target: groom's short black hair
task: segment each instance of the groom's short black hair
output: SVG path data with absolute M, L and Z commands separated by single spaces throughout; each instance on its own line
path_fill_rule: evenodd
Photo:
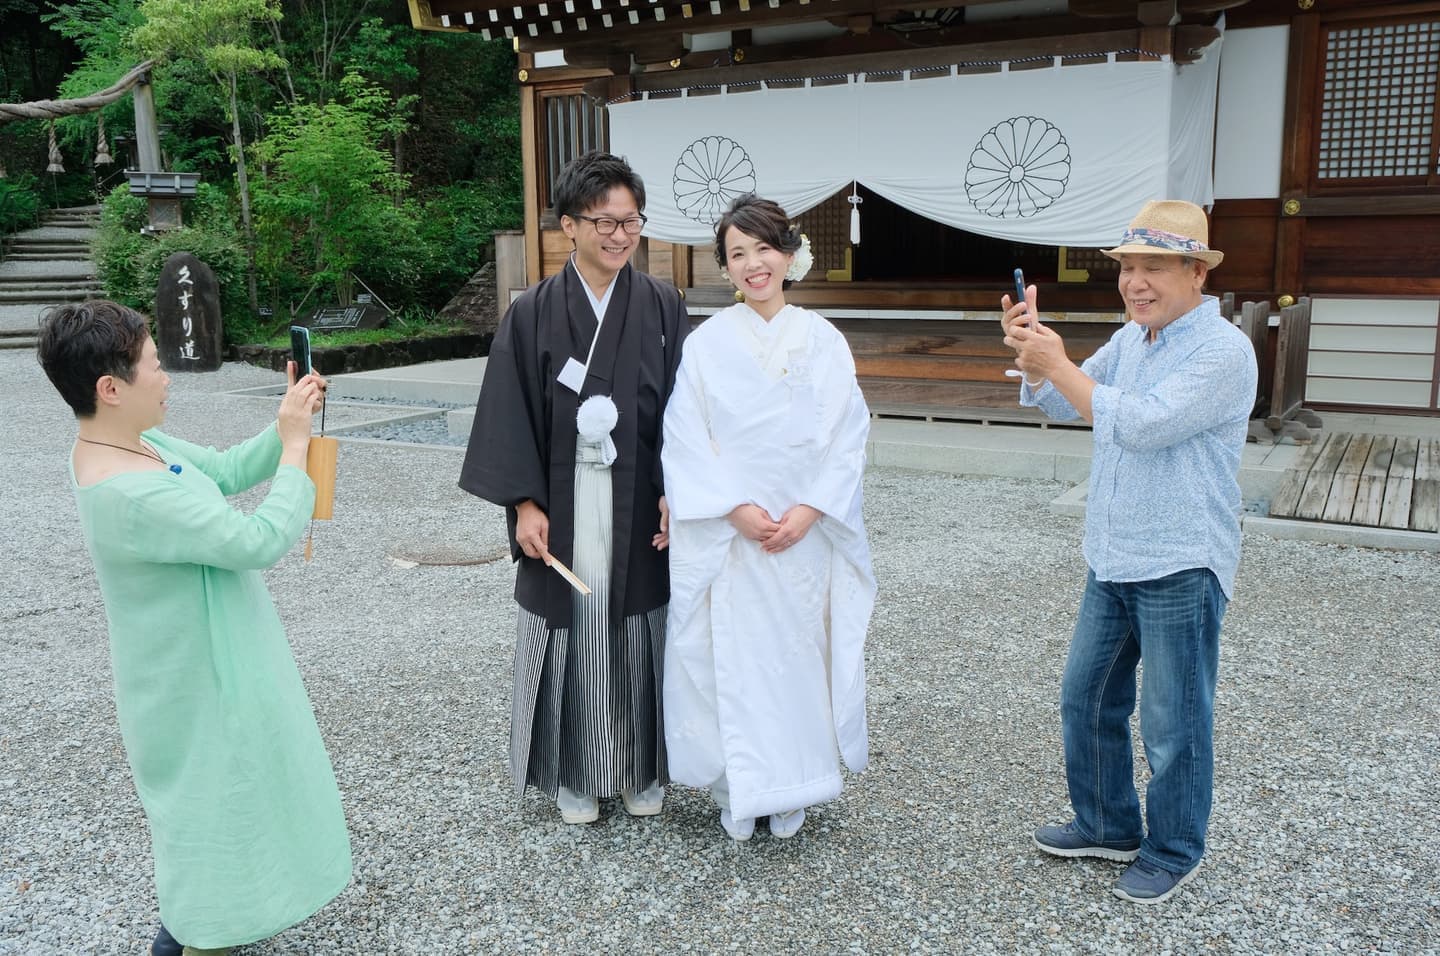
M 557 177 L 552 196 L 552 202 L 556 216 L 577 216 L 601 204 L 612 188 L 623 186 L 633 194 L 638 211 L 643 212 L 646 202 L 645 187 L 640 177 L 624 159 L 607 152 L 593 151 L 582 155 L 565 166 Z

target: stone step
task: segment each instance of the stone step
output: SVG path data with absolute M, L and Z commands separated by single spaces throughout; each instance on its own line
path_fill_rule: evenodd
M 40 249 L 22 247 L 18 248 L 7 248 L 3 260 L 8 261 L 15 258 L 23 261 L 78 260 L 89 261 L 92 257 L 89 246 L 76 245 L 62 248 Z
M 0 263 L 0 280 L 12 283 L 50 283 L 54 282 L 71 283 L 92 283 L 98 278 L 94 264 L 85 260 L 75 260 L 61 261 L 53 260 L 37 261 L 33 260 L 19 261 L 6 260 Z
M 2 261 L 33 262 L 64 261 L 90 261 L 89 251 L 78 249 L 68 249 L 62 252 L 45 253 L 25 252 L 14 252 L 4 255 Z
M 37 230 L 15 233 L 11 241 L 16 242 L 53 243 L 62 244 L 91 241 L 97 231 L 90 228 L 66 228 L 50 226 L 42 227 L 43 231 Z
M 47 253 L 55 252 L 60 253 L 79 251 L 88 251 L 90 247 L 90 240 L 61 241 L 53 240 L 36 240 L 16 239 L 7 244 L 7 249 L 16 252 Z
M 14 304 L 10 305 L 0 304 L 0 335 L 34 335 L 38 328 L 40 316 L 45 309 L 46 305 L 30 304 Z
M 97 274 L 93 268 L 86 268 L 86 263 L 71 263 L 54 264 L 47 268 L 45 263 L 11 263 L 9 268 L 0 268 L 0 285 L 13 289 L 18 286 L 23 287 L 45 288 L 54 285 L 97 284 Z
M 87 283 L 77 285 L 27 289 L 8 286 L 0 286 L 0 302 L 17 303 L 24 304 L 28 303 L 48 305 L 61 301 L 76 301 L 105 297 L 105 289 L 98 284 Z
M 38 295 L 50 295 L 57 292 L 82 291 L 89 295 L 101 295 L 104 290 L 103 284 L 92 278 L 73 281 L 48 280 L 42 281 L 19 279 L 12 279 L 0 276 L 0 294 L 32 292 Z
M 96 230 L 88 227 L 72 226 L 43 225 L 38 227 L 17 232 L 10 239 L 10 243 L 33 242 L 41 243 L 52 242 L 58 243 L 87 242 L 95 235 Z
M 0 305 L 50 305 L 62 302 L 81 301 L 93 297 L 93 291 L 85 288 L 74 288 L 70 289 L 51 289 L 35 291 L 22 291 L 0 290 Z

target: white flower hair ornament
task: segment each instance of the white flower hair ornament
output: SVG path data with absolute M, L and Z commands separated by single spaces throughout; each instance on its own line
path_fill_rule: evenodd
M 806 235 L 800 234 L 800 248 L 794 253 L 794 257 L 785 275 L 785 280 L 797 281 L 803 278 L 813 268 L 814 260 L 809 239 Z
M 601 445 L 601 462 L 608 467 L 617 459 L 617 451 L 610 434 L 618 421 L 618 409 L 610 397 L 597 395 L 585 400 L 580 406 L 577 413 L 577 432 L 587 442 Z

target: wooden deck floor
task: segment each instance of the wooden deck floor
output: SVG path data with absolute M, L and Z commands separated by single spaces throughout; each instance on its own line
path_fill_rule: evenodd
M 859 384 L 872 413 L 875 417 L 944 422 L 963 422 L 1035 425 L 1041 427 L 1090 427 L 1084 422 L 1053 422 L 1037 409 L 1019 407 L 1018 402 L 1018 386 L 1008 379 L 1004 384 L 886 378 L 860 375 Z
M 1391 436 L 1336 432 L 1305 448 L 1284 477 L 1271 503 L 1270 516 L 1375 527 L 1440 532 L 1440 439 Z

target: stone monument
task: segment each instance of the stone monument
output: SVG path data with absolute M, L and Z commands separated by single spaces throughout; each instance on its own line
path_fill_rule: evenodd
M 190 252 L 176 252 L 165 261 L 158 283 L 155 310 L 157 345 L 162 366 L 168 371 L 216 371 L 222 366 L 224 352 L 222 318 L 218 283 L 212 270 Z

